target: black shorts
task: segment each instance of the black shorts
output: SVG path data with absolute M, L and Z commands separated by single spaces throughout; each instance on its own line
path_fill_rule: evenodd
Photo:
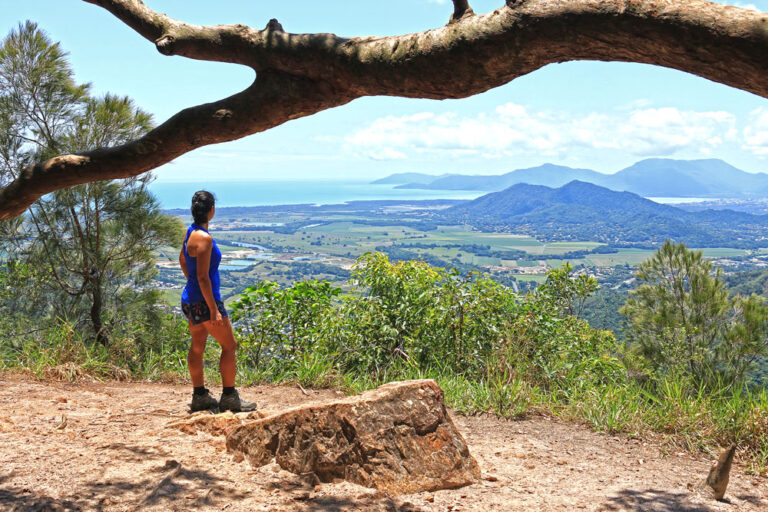
M 190 304 L 182 303 L 182 311 L 192 325 L 196 325 L 211 320 L 211 314 L 206 301 L 199 302 Z M 222 301 L 216 301 L 217 308 L 223 318 L 227 318 L 228 314 Z

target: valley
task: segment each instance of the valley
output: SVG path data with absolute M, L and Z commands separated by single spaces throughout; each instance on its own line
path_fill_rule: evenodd
M 525 291 L 544 281 L 546 271 L 567 262 L 596 276 L 604 288 L 615 290 L 631 286 L 633 268 L 653 253 L 656 243 L 619 240 L 609 243 L 586 239 L 557 239 L 531 232 L 531 226 L 494 230 L 467 216 L 462 219 L 448 212 L 471 203 L 452 200 L 429 200 L 425 201 L 359 201 L 336 205 L 297 205 L 220 208 L 210 230 L 224 253 L 221 270 L 225 275 L 223 292 L 230 301 L 245 288 L 260 280 L 270 280 L 286 285 L 304 279 L 325 279 L 343 286 L 349 278 L 351 269 L 358 257 L 367 252 L 376 251 L 385 252 L 393 260 L 421 259 L 435 266 L 456 269 L 463 273 L 475 271 L 491 275 L 494 279 L 519 291 Z M 703 247 L 705 256 L 727 271 L 758 270 L 768 266 L 768 249 L 739 247 L 742 241 L 736 240 L 735 247 Z M 159 273 L 154 286 L 163 289 L 168 303 L 177 305 L 184 281 L 178 266 L 178 247 L 163 247 L 157 251 Z M 186 223 L 190 219 L 184 210 L 168 210 Z

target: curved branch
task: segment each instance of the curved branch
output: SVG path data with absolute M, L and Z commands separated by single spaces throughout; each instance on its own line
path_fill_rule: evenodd
M 461 11 L 463 16 L 445 26 L 419 33 L 379 38 L 342 38 L 332 34 L 289 34 L 273 19 L 262 31 L 241 25 L 199 26 L 182 23 L 153 11 L 138 0 L 84 0 L 105 8 L 154 44 L 164 54 L 247 65 L 257 71 L 258 79 L 248 90 L 221 101 L 184 110 L 142 138 L 120 147 L 57 157 L 29 168 L 0 193 L 0 219 L 20 214 L 36 198 L 53 190 L 86 182 L 141 174 L 199 146 L 232 140 L 350 101 L 358 96 L 379 95 L 442 99 L 467 97 L 501 85 L 551 63 L 579 60 L 638 62 L 676 68 L 768 98 L 768 14 L 698 0 L 508 0 L 506 5 L 486 15 L 472 15 L 467 0 L 454 0 L 454 17 Z
M 163 53 L 205 60 L 240 63 L 257 71 L 269 69 L 352 87 L 358 95 L 390 95 L 440 99 L 464 97 L 488 90 L 551 63 L 579 60 L 642 62 L 681 70 L 768 97 L 768 19 L 765 13 L 699 0 L 517 0 L 485 15 L 467 16 L 446 26 L 414 34 L 377 38 L 344 38 L 331 34 L 290 34 L 270 23 L 263 31 L 240 25 L 200 26 L 185 24 L 156 13 L 137 0 L 84 0 L 105 7 L 146 38 L 160 45 Z M 466 0 L 454 0 L 455 13 L 472 11 Z
M 0 220 L 18 215 L 42 195 L 58 189 L 95 181 L 131 177 L 155 168 L 199 147 L 233 140 L 274 127 L 289 120 L 309 115 L 347 102 L 352 100 L 340 91 L 330 90 L 327 85 L 274 72 L 264 71 L 249 88 L 228 98 L 216 102 L 185 109 L 139 139 L 123 145 L 76 154 L 59 156 L 26 168 L 20 176 L 0 191 Z

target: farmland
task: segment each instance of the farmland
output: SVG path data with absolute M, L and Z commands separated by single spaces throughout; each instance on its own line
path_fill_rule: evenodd
M 456 268 L 463 272 L 476 271 L 487 272 L 502 283 L 523 289 L 542 282 L 547 270 L 567 262 L 576 267 L 583 267 L 603 282 L 614 283 L 627 279 L 632 269 L 654 252 L 652 247 L 610 247 L 593 241 L 554 241 L 540 240 L 526 234 L 479 231 L 466 224 L 444 225 L 424 222 L 425 214 L 446 207 L 438 201 L 404 204 L 372 201 L 321 207 L 306 205 L 220 209 L 211 224 L 211 231 L 222 251 L 223 293 L 230 301 L 246 287 L 261 279 L 287 284 L 304 279 L 326 279 L 343 286 L 356 259 L 368 251 L 383 251 L 393 259 L 421 259 L 436 266 Z M 156 285 L 164 290 L 164 296 L 173 304 L 178 303 L 184 279 L 178 267 L 178 248 L 164 247 L 157 251 L 160 271 Z M 715 259 L 722 264 L 746 269 L 763 267 L 767 251 L 716 247 L 703 249 L 706 257 Z M 188 223 L 186 211 L 170 211 Z

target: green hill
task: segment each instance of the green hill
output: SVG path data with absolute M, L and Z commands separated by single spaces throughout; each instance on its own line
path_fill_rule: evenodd
M 447 220 L 470 223 L 479 229 L 501 231 L 509 230 L 523 231 L 549 239 L 591 240 L 608 243 L 645 242 L 657 243 L 669 238 L 700 247 L 754 247 L 768 244 L 763 239 L 768 221 L 768 216 L 759 216 L 727 210 L 708 210 L 700 212 L 690 212 L 667 205 L 659 204 L 629 192 L 618 192 L 585 182 L 573 181 L 559 188 L 522 184 L 515 185 L 503 191 L 488 194 L 474 200 L 448 208 L 444 213 Z

